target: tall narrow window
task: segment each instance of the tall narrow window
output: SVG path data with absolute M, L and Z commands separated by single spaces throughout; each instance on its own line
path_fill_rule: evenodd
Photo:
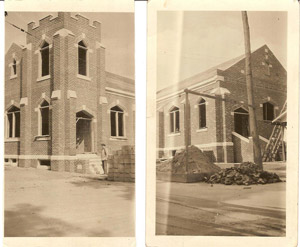
M 172 133 L 176 133 L 180 131 L 180 123 L 179 112 L 179 108 L 177 107 L 173 107 L 170 111 L 170 132 Z
M 81 75 L 87 76 L 87 48 L 83 41 L 80 41 L 78 44 L 78 73 Z
M 111 136 L 116 137 L 123 137 L 124 135 L 124 112 L 120 107 L 116 106 L 115 106 L 110 109 L 111 127 Z
M 268 102 L 267 102 L 263 104 L 263 120 L 267 120 L 272 121 L 274 118 L 274 108 L 273 104 L 272 104 Z
M 49 135 L 49 103 L 47 101 L 43 101 L 41 105 L 40 106 L 40 135 L 44 136 L 45 135 Z
M 14 106 L 7 112 L 7 123 L 6 128 L 7 138 L 11 138 L 20 137 L 20 109 Z
M 42 77 L 45 76 L 49 75 L 49 44 L 46 42 L 44 42 L 44 43 L 40 50 L 41 54 L 41 75 Z
M 17 70 L 16 65 L 16 61 L 14 58 L 12 68 L 12 75 L 16 75 L 17 73 L 16 68 Z
M 203 99 L 202 98 L 199 102 L 198 108 L 199 110 L 199 128 L 206 128 L 206 101 Z

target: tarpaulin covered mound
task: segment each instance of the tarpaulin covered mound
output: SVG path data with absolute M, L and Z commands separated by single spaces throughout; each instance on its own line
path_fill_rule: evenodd
M 164 161 L 157 165 L 157 172 L 158 178 L 164 180 L 182 182 L 193 182 L 206 180 L 213 174 L 222 170 L 217 166 L 213 164 L 213 163 L 201 150 L 194 146 L 190 146 L 188 149 L 188 164 L 186 167 L 186 150 L 182 151 L 176 152 L 175 156 L 171 159 Z
M 281 182 L 280 178 L 276 173 L 272 173 L 259 169 L 259 166 L 253 163 L 249 162 L 245 162 L 236 167 L 228 168 L 216 173 L 211 176 L 207 182 L 215 184 L 218 183 L 228 185 L 236 184 L 240 185 L 263 184 Z

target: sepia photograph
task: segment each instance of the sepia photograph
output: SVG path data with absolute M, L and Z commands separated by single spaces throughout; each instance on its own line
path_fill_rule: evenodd
M 135 237 L 135 92 L 134 69 L 134 14 L 129 12 L 22 12 L 6 11 L 5 16 L 5 42 L 4 135 L 4 237 L 128 237 Z M 93 11 L 101 11 L 100 7 Z
M 157 11 L 157 31 L 156 138 L 156 204 L 155 235 L 212 236 L 259 236 L 282 237 L 286 236 L 286 156 L 289 151 L 286 137 L 287 127 L 287 43 L 287 12 L 283 11 Z

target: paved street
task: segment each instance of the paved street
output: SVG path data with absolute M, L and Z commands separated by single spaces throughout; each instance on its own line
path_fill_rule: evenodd
M 5 237 L 60 237 L 119 237 L 134 236 L 134 225 L 135 215 L 134 208 L 135 204 L 134 199 L 134 184 L 132 183 L 101 181 L 97 178 L 88 178 L 78 174 L 59 172 L 29 168 L 7 167 L 6 165 L 5 170 Z
M 156 235 L 202 235 L 211 236 L 215 235 L 228 236 L 285 236 L 285 189 L 286 183 L 284 182 L 274 184 L 245 186 L 229 186 L 217 184 L 212 186 L 205 183 L 194 183 L 190 184 L 176 183 L 157 181 L 157 196 L 156 207 L 157 211 L 156 218 Z

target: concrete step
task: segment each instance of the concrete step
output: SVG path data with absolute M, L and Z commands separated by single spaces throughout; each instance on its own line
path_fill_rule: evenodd
M 89 163 L 89 172 L 92 174 L 104 174 L 103 167 L 102 169 L 102 164 L 101 160 L 97 159 L 99 160 L 90 160 Z

